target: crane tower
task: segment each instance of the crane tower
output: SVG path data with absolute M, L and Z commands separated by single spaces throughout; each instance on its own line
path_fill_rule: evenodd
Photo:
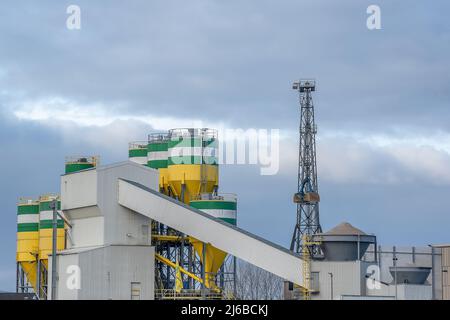
M 294 196 L 294 201 L 297 205 L 297 216 L 290 249 L 296 253 L 303 254 L 305 251 L 304 245 L 308 246 L 309 255 L 313 256 L 319 252 L 318 246 L 310 242 L 312 236 L 322 232 L 319 219 L 319 203 L 320 199 L 318 191 L 315 136 L 317 131 L 317 127 L 314 118 L 314 107 L 311 93 L 315 91 L 315 80 L 305 79 L 293 82 L 293 89 L 299 92 L 300 112 L 300 121 L 299 132 L 300 136 L 299 143 L 298 186 L 297 191 Z M 306 240 L 308 244 L 302 243 Z

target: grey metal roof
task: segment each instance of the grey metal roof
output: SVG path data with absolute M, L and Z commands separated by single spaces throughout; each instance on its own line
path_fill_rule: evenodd
M 151 168 L 144 165 L 135 163 L 135 162 L 128 160 L 124 161 L 105 165 L 100 165 L 96 167 L 89 168 L 74 172 L 62 174 L 61 176 L 64 176 L 78 173 L 88 171 L 98 170 L 96 171 L 109 170 L 107 169 L 123 166 L 133 166 L 140 169 L 144 170 L 157 171 L 156 169 Z
M 324 235 L 367 235 L 366 233 L 359 229 L 351 225 L 351 224 L 347 222 L 343 222 L 341 223 L 323 234 Z
M 437 244 L 431 245 L 432 247 L 439 248 L 448 248 L 450 247 L 450 243 L 448 244 Z

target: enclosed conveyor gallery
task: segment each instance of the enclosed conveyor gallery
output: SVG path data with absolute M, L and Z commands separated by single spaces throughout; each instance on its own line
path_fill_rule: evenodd
M 201 211 L 182 203 L 133 181 L 118 179 L 119 189 L 118 200 L 120 205 L 159 222 L 202 241 L 274 274 L 282 278 L 297 284 L 303 286 L 302 268 L 303 260 L 286 249 L 213 217 Z

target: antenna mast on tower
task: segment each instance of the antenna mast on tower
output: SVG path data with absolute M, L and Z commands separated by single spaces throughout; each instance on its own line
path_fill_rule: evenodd
M 309 243 L 313 235 L 322 232 L 319 219 L 319 203 L 320 199 L 318 191 L 315 136 L 317 131 L 317 127 L 314 118 L 314 107 L 311 93 L 315 91 L 315 80 L 305 79 L 293 82 L 293 89 L 299 91 L 300 113 L 300 120 L 299 135 L 300 133 L 299 146 L 298 183 L 297 193 L 294 196 L 294 201 L 297 205 L 297 218 L 290 249 L 296 253 L 302 254 L 305 239 Z M 317 245 L 312 245 L 306 244 L 312 257 L 320 251 Z

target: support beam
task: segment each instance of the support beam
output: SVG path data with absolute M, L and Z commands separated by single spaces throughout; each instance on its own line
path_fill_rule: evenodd
M 155 254 L 155 256 L 156 260 L 160 261 L 165 264 L 175 269 L 177 264 L 168 259 L 158 254 Z M 203 282 L 201 278 L 190 272 L 180 266 L 179 267 L 180 272 L 184 273 L 185 274 L 189 277 L 201 283 Z

